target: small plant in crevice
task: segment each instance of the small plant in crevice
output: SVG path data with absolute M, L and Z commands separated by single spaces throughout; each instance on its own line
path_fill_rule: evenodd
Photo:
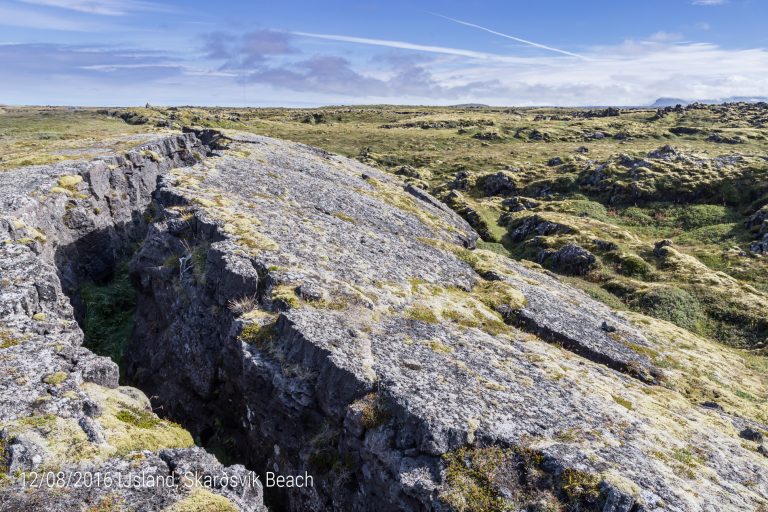
M 85 309 L 81 325 L 85 337 L 84 345 L 99 355 L 108 356 L 122 367 L 124 349 L 130 338 L 133 329 L 136 306 L 136 291 L 130 283 L 127 264 L 123 263 L 117 267 L 113 279 L 107 283 L 99 284 L 91 282 L 81 285 L 79 295 Z
M 390 418 L 391 414 L 383 397 L 376 393 L 370 393 L 359 401 L 362 426 L 367 430 L 375 428 L 385 423 Z

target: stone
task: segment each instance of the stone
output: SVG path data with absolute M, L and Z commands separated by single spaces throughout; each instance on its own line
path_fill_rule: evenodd
M 557 272 L 573 275 L 584 275 L 597 266 L 597 260 L 595 256 L 585 249 L 575 244 L 568 244 L 557 250 L 546 250 L 541 252 L 539 256 L 539 262 Z
M 753 428 L 748 427 L 740 431 L 739 436 L 747 440 L 756 442 L 761 443 L 764 437 L 763 433 Z

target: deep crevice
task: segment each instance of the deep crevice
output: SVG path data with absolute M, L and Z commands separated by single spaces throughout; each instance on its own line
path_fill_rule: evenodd
M 264 350 L 254 350 L 264 368 L 244 370 L 246 355 L 233 329 L 239 320 L 227 307 L 227 297 L 233 297 L 233 288 L 259 298 L 264 309 L 280 309 L 268 299 L 272 281 L 267 268 L 253 268 L 258 276 L 254 283 L 227 282 L 226 254 L 218 253 L 210 246 L 222 240 L 216 226 L 204 223 L 199 217 L 174 217 L 168 207 L 186 207 L 184 200 L 166 189 L 155 189 L 150 207 L 130 212 L 131 221 L 92 231 L 56 251 L 55 259 L 64 290 L 75 307 L 77 321 L 87 335 L 86 346 L 98 353 L 116 358 L 121 364 L 121 382 L 141 389 L 150 397 L 156 414 L 179 423 L 194 435 L 196 442 L 218 457 L 224 464 L 240 463 L 260 474 L 279 463 L 282 468 L 316 470 L 323 488 L 318 491 L 324 506 L 330 508 L 338 491 L 351 495 L 357 484 L 364 484 L 367 503 L 384 503 L 388 475 L 375 474 L 380 468 L 371 461 L 373 476 L 362 476 L 355 460 L 343 458 L 348 454 L 365 447 L 344 445 L 360 442 L 343 433 L 343 414 L 304 404 L 299 411 L 286 408 L 278 395 L 296 391 L 301 383 Z M 127 343 L 109 351 L 93 334 L 95 324 L 109 324 L 109 314 L 131 305 L 130 291 L 134 291 L 137 323 L 126 338 L 125 331 L 105 329 Z M 265 501 L 274 510 L 294 510 L 303 503 L 300 496 L 264 487 Z M 281 316 L 280 337 L 298 351 L 305 349 L 299 332 Z M 316 382 L 309 384 L 313 393 L 332 394 Z M 399 499 L 416 507 L 420 504 L 415 497 L 402 495 Z M 250 414 L 254 403 L 264 406 L 251 421 Z M 196 373 L 210 372 L 210 376 L 193 383 Z M 180 353 L 184 343 L 194 344 L 186 353 Z M 272 449 L 279 444 L 283 453 L 274 454 Z M 343 379 L 339 372 L 329 379 Z M 225 294 L 216 286 L 228 287 Z M 126 291 L 126 281 L 133 286 Z M 278 386 L 272 379 L 282 379 Z

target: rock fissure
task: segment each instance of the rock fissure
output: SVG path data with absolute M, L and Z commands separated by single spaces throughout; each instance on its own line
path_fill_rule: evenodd
M 209 130 L 193 132 L 141 148 L 120 159 L 77 167 L 53 166 L 38 172 L 35 190 L 59 188 L 52 197 L 14 199 L 3 207 L 18 221 L 4 220 L 3 271 L 19 284 L 3 288 L 4 325 L 31 339 L 28 350 L 43 348 L 36 360 L 25 351 L 23 375 L 46 374 L 42 384 L 14 384 L 31 392 L 13 406 L 5 395 L 1 448 L 17 446 L 8 469 L 28 470 L 50 461 L 101 460 L 92 445 L 118 445 L 104 464 L 120 464 L 138 448 L 144 465 L 179 476 L 184 468 L 244 473 L 244 466 L 222 467 L 206 452 L 189 447 L 193 437 L 222 460 L 285 476 L 312 475 L 313 486 L 267 489 L 267 500 L 276 510 L 505 510 L 511 507 L 602 511 L 702 510 L 713 496 L 743 511 L 765 497 L 766 481 L 749 452 L 703 409 L 676 413 L 682 402 L 675 391 L 648 385 L 660 377 L 655 351 L 664 350 L 630 321 L 537 270 L 481 251 L 468 251 L 478 236 L 464 221 L 426 193 L 361 164 L 306 146 L 250 135 L 221 135 Z M 135 324 L 124 353 L 124 376 L 150 396 L 152 405 L 136 390 L 118 387 L 116 365 L 80 347 L 82 335 L 73 320 L 86 318 L 88 303 L 79 299 L 83 282 L 112 283 L 120 261 L 130 259 L 127 271 L 136 294 Z M 43 425 L 59 439 L 71 418 L 87 440 L 73 448 L 35 447 Z M 261 486 L 238 498 L 228 487 L 204 490 L 242 510 L 261 510 Z M 131 504 L 159 508 L 194 496 L 145 493 L 122 496 Z M 685 491 L 693 467 L 712 477 L 698 480 L 698 506 Z M 525 332 L 500 321 L 509 309 L 525 320 Z M 722 446 L 705 453 L 692 443 L 717 436 Z M 752 480 L 748 487 L 732 463 L 735 457 Z M 724 498 L 720 481 L 741 491 Z M 0 498 L 19 501 L 21 495 L 0 491 Z M 153 415 L 152 408 L 186 428 Z M 492 272 L 499 287 L 482 279 Z

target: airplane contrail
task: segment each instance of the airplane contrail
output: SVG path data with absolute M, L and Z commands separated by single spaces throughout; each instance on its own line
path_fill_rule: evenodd
M 386 40 L 331 34 L 324 34 L 296 31 L 288 33 L 298 36 L 344 42 L 413 50 L 434 53 L 453 55 L 472 58 L 482 60 L 490 60 L 503 62 L 516 63 L 523 62 L 523 58 L 475 51 L 471 50 L 418 44 L 400 41 Z
M 587 57 L 563 50 L 534 42 L 500 32 L 475 24 L 457 19 L 437 13 L 431 12 L 430 14 L 440 17 L 459 24 L 479 29 L 495 35 L 523 43 L 527 45 L 562 54 L 582 59 L 589 60 Z

